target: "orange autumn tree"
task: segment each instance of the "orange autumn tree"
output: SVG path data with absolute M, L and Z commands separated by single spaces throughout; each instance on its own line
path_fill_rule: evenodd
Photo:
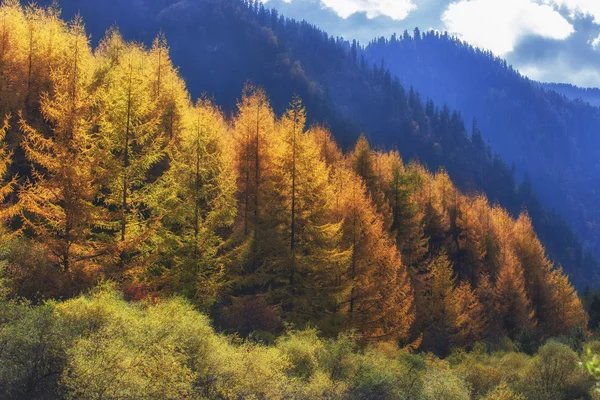
M 95 173 L 101 156 L 96 145 L 99 137 L 92 132 L 95 121 L 92 111 L 96 104 L 96 96 L 89 86 L 93 65 L 93 58 L 81 20 L 77 19 L 69 26 L 66 39 L 70 63 L 59 69 L 52 70 L 53 94 L 43 94 L 41 101 L 41 111 L 51 130 L 50 135 L 28 123 L 23 117 L 19 122 L 24 136 L 22 146 L 28 159 L 34 166 L 32 178 L 21 187 L 20 194 L 21 215 L 25 228 L 30 229 L 36 237 L 46 248 L 53 261 L 63 272 L 82 271 L 92 273 L 99 268 L 94 259 L 104 253 L 104 245 L 95 240 L 93 230 L 103 212 L 94 204 L 100 188 Z
M 453 346 L 459 348 L 470 348 L 477 342 L 483 338 L 485 334 L 487 326 L 487 320 L 484 307 L 481 302 L 475 291 L 473 291 L 470 283 L 466 281 L 462 281 L 455 289 L 453 295 L 454 306 L 456 310 L 456 318 L 454 322 L 456 330 L 451 339 Z
M 500 260 L 501 266 L 495 281 L 494 293 L 496 308 L 496 314 L 499 318 L 501 322 L 501 327 L 508 336 L 513 338 L 519 333 L 524 330 L 531 330 L 535 326 L 534 315 L 528 295 L 525 288 L 525 281 L 522 267 L 512 250 L 506 249 L 501 250 Z
M 496 305 L 496 314 L 501 323 L 501 327 L 506 334 L 513 338 L 522 331 L 532 330 L 536 324 L 534 310 L 531 303 L 530 295 L 527 291 L 524 269 L 514 247 L 514 240 L 513 231 L 514 221 L 506 211 L 498 207 L 493 207 L 491 214 L 492 229 L 494 237 L 499 246 L 499 252 L 497 256 L 498 269 L 494 274 L 494 293 Z
M 456 279 L 450 262 L 446 254 L 443 252 L 432 260 L 429 266 L 427 280 L 425 284 L 420 287 L 425 292 L 421 294 L 425 299 L 425 303 L 424 308 L 420 310 L 424 315 L 423 343 L 424 347 L 437 353 L 443 355 L 449 354 L 450 348 L 450 338 L 456 334 L 456 324 L 457 312 L 456 305 L 453 300 Z
M 361 134 L 350 156 L 351 163 L 354 170 L 357 175 L 362 178 L 366 186 L 367 192 L 376 206 L 378 212 L 383 218 L 385 230 L 389 230 L 392 224 L 393 218 L 389 203 L 385 199 L 384 189 L 381 184 L 382 183 L 381 166 L 379 162 L 380 157 L 372 150 L 365 136 Z
M 337 213 L 343 216 L 343 243 L 352 253 L 345 277 L 350 286 L 349 291 L 341 309 L 346 317 L 348 326 L 358 330 L 369 340 L 406 340 L 414 317 L 412 289 L 406 268 L 401 261 L 401 257 L 393 242 L 385 231 L 382 218 L 377 213 L 376 208 L 369 198 L 364 184 L 353 172 L 340 169 L 336 177 L 341 182 L 334 186 L 344 191 L 337 194 L 341 199 Z
M 461 198 L 456 207 L 454 224 L 455 228 L 456 258 L 457 262 L 460 266 L 459 275 L 468 281 L 472 285 L 476 285 L 478 277 L 483 271 L 483 264 L 486 253 L 485 239 L 486 235 L 485 226 L 482 217 L 486 212 L 486 208 L 480 207 L 482 201 L 487 207 L 487 200 L 478 195 L 474 197 L 469 197 Z
M 555 268 L 552 262 L 547 259 L 543 246 L 535 234 L 529 215 L 522 213 L 514 224 L 513 235 L 516 253 L 523 267 L 527 290 L 534 308 L 541 332 L 551 335 L 567 334 L 574 328 L 578 327 L 583 329 L 587 328 L 587 317 L 580 299 L 564 274 L 561 268 Z

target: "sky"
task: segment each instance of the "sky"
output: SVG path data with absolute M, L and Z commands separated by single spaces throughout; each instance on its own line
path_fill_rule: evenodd
M 275 8 L 288 17 L 307 20 L 334 36 L 342 36 L 349 40 L 356 39 L 365 44 L 376 37 L 388 37 L 395 33 L 401 34 L 405 29 L 412 33 L 413 29 L 446 31 L 478 47 L 487 49 L 504 58 L 522 73 L 538 81 L 568 83 L 584 87 L 600 87 L 600 0 L 266 0 L 266 6 Z

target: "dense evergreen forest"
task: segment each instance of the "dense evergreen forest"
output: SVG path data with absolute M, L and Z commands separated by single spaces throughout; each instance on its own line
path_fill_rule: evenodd
M 383 59 L 392 72 L 400 77 L 403 84 L 413 86 L 427 96 L 460 110 L 466 118 L 476 117 L 483 136 L 506 161 L 514 164 L 519 172 L 528 174 L 543 204 L 558 211 L 561 216 L 571 223 L 576 233 L 594 253 L 599 254 L 600 216 L 596 202 L 599 177 L 596 150 L 599 144 L 597 130 L 600 123 L 600 109 L 578 99 L 593 100 L 598 96 L 595 91 L 560 85 L 539 84 L 521 75 L 503 60 L 486 51 L 475 48 L 448 35 L 434 32 L 421 33 L 417 28 L 414 33 L 375 40 L 366 47 L 365 54 L 369 61 L 379 62 Z
M 126 38 L 143 42 L 149 46 L 162 29 L 168 37 L 172 56 L 194 97 L 198 97 L 205 93 L 219 104 L 227 115 L 235 112 L 237 100 L 248 78 L 268 92 L 275 113 L 283 113 L 295 93 L 301 97 L 307 110 L 308 122 L 326 124 L 343 149 L 350 150 L 362 131 L 375 148 L 400 149 L 405 162 L 417 160 L 433 172 L 443 167 L 461 190 L 468 193 L 483 192 L 492 204 L 498 203 L 514 217 L 526 209 L 551 258 L 561 264 L 579 289 L 598 281 L 598 262 L 580 244 L 568 225 L 555 212 L 544 209 L 534 192 L 529 179 L 517 184 L 513 171 L 485 142 L 486 132 L 469 118 L 466 127 L 459 112 L 428 100 L 416 91 L 401 85 L 399 79 L 378 59 L 375 65 L 363 56 L 360 46 L 330 36 L 308 23 L 291 20 L 257 3 L 248 3 L 238 0 L 176 0 L 121 2 L 62 0 L 59 4 L 68 18 L 81 11 L 95 44 L 104 35 L 106 27 L 116 22 Z
M 17 0 L 7 0 L 0 7 L 0 111 L 6 116 L 1 131 L 0 169 L 3 223 L 0 258 L 0 397 L 14 399 L 169 399 L 192 398 L 228 399 L 333 398 L 366 399 L 556 399 L 593 398 L 594 380 L 579 364 L 584 347 L 600 352 L 600 343 L 588 328 L 588 314 L 565 273 L 548 258 L 526 211 L 516 218 L 482 194 L 460 192 L 443 169 L 434 174 L 417 162 L 404 163 L 399 152 L 373 149 L 363 135 L 345 152 L 335 143 L 327 126 L 307 122 L 307 111 L 300 97 L 292 97 L 283 113 L 274 111 L 266 90 L 246 83 L 232 112 L 227 114 L 206 97 L 193 102 L 171 58 L 165 36 L 159 35 L 150 47 L 127 41 L 113 27 L 93 50 L 80 17 L 64 23 L 57 8 L 22 7 Z
M 600 89 L 596 88 L 581 88 L 570 84 L 548 83 L 539 83 L 542 87 L 548 90 L 551 90 L 563 95 L 568 98 L 573 100 L 586 102 L 593 106 L 600 107 Z

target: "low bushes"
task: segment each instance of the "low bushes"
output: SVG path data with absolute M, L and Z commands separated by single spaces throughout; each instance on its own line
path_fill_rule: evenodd
M 514 352 L 510 346 L 489 355 L 484 345 L 476 346 L 472 352 L 456 351 L 446 361 L 429 354 L 412 354 L 391 344 L 365 345 L 349 336 L 323 340 L 315 330 L 293 331 L 281 336 L 271 344 L 225 336 L 215 332 L 207 318 L 182 299 L 176 298 L 155 302 L 127 302 L 109 285 L 102 285 L 87 295 L 63 302 L 48 302 L 37 306 L 16 302 L 0 302 L 0 397 L 14 399 L 320 399 L 368 399 L 455 400 L 470 399 L 502 400 L 591 398 L 594 382 L 578 365 L 580 358 L 568 345 L 549 341 L 533 356 Z

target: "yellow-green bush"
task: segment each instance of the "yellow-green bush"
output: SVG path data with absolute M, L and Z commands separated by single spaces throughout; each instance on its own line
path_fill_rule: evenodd
M 443 361 L 433 360 L 428 363 L 428 367 L 423 378 L 424 383 L 423 390 L 423 400 L 470 400 L 469 388 L 466 383 L 450 368 L 449 364 Z
M 513 389 L 521 387 L 525 379 L 526 372 L 531 362 L 531 357 L 522 353 L 509 352 L 507 353 L 500 353 L 492 356 L 495 360 L 497 366 L 499 367 L 501 375 L 501 380 L 507 384 Z
M 463 378 L 471 389 L 471 393 L 474 398 L 478 398 L 491 390 L 502 382 L 502 373 L 499 367 L 492 361 L 491 357 L 474 353 L 466 356 L 462 360 L 454 369 L 457 374 Z
M 486 396 L 481 399 L 484 400 L 527 400 L 523 395 L 516 393 L 511 389 L 504 383 L 502 383 L 489 392 Z
M 316 373 L 319 368 L 319 355 L 323 350 L 324 346 L 322 342 L 319 338 L 316 330 L 307 330 L 299 332 L 292 332 L 280 337 L 277 341 L 276 346 L 282 353 L 285 358 L 290 362 L 291 366 L 289 372 L 290 376 L 308 380 Z
M 583 398 L 588 396 L 594 383 L 590 376 L 578 365 L 580 357 L 568 346 L 559 342 L 550 341 L 541 348 L 528 367 L 524 382 L 521 383 L 522 390 L 528 399 L 536 400 L 549 399 L 561 400 Z
M 0 307 L 0 397 L 8 399 L 25 399 L 58 396 L 59 388 L 56 377 L 60 375 L 66 363 L 66 352 L 69 346 L 70 335 L 69 327 L 61 324 L 55 317 L 55 310 L 52 304 L 34 307 L 17 303 L 3 303 Z
M 446 361 L 429 354 L 412 354 L 391 343 L 364 345 L 348 336 L 323 340 L 315 330 L 288 332 L 271 345 L 219 335 L 213 330 L 207 317 L 197 312 L 191 304 L 178 298 L 153 302 L 128 302 L 110 285 L 104 284 L 87 295 L 60 303 L 51 302 L 37 306 L 11 301 L 0 301 L 0 399 L 218 399 L 222 400 L 253 399 L 294 399 L 303 400 L 332 399 L 488 400 L 591 399 L 594 382 L 578 364 L 579 358 L 567 345 L 549 341 L 534 357 L 504 350 L 490 355 L 482 345 L 474 352 L 455 351 Z

